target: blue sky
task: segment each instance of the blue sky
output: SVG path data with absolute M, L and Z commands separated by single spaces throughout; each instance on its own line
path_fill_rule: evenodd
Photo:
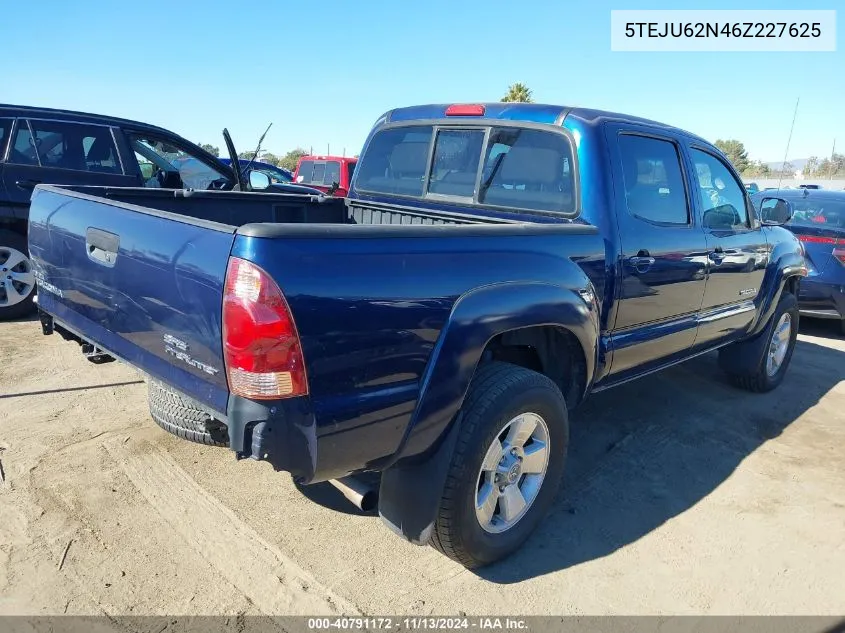
M 540 0 L 525 2 L 490 0 L 482 4 L 440 0 L 422 2 L 325 0 L 318 3 L 265 0 L 214 2 L 123 3 L 112 0 L 32 0 L 4 5 L 0 36 L 4 52 L 0 102 L 69 108 L 127 117 L 161 125 L 197 142 L 209 142 L 222 147 L 221 129 L 228 126 L 240 150 L 251 149 L 268 122 L 274 122 L 264 147 L 279 154 L 298 145 L 320 151 L 358 153 L 369 128 L 382 111 L 416 103 L 497 101 L 512 81 L 526 82 L 538 102 L 595 107 L 640 115 L 683 127 L 708 139 L 737 138 L 743 141 L 754 159 L 779 160 L 783 157 L 796 98 L 802 98 L 789 154 L 792 159 L 829 154 L 834 137 L 845 152 L 845 42 L 842 37 L 845 11 L 839 12 L 839 50 L 834 53 L 615 53 L 610 51 L 610 9 L 675 9 L 685 4 L 676 1 Z M 710 0 L 687 8 L 796 9 L 795 0 Z M 801 9 L 845 9 L 839 0 L 803 0 Z

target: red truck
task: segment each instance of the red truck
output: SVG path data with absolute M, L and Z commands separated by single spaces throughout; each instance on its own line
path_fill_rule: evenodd
M 294 176 L 294 182 L 312 187 L 338 197 L 346 197 L 348 193 L 355 167 L 358 159 L 353 157 L 329 156 L 318 156 L 313 155 L 300 157 Z

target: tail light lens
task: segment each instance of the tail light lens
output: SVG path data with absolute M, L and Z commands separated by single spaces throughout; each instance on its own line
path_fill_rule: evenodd
M 830 244 L 834 246 L 832 253 L 833 257 L 838 260 L 841 264 L 845 265 L 845 239 L 829 237 L 819 236 L 799 235 L 799 240 L 804 243 L 809 243 Z
M 798 235 L 800 242 L 810 243 L 833 244 L 837 244 L 837 238 L 819 236 L 805 235 Z M 843 242 L 840 239 L 839 242 Z
M 239 258 L 231 256 L 226 275 L 223 305 L 223 348 L 229 388 L 233 394 L 254 399 L 275 399 L 307 395 L 308 387 L 300 341 L 289 307 L 278 285 L 260 267 Z

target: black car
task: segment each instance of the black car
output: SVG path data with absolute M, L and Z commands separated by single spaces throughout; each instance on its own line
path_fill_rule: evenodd
M 168 130 L 148 124 L 113 117 L 62 110 L 0 104 L 0 321 L 22 317 L 34 312 L 35 275 L 28 257 L 27 222 L 31 194 L 36 184 L 94 185 L 123 187 L 179 188 L 233 190 L 244 178 L 244 174 L 236 174 L 231 167 L 197 145 Z M 277 192 L 321 194 L 317 190 L 285 184 L 273 185 Z M 230 152 L 234 149 L 227 137 Z

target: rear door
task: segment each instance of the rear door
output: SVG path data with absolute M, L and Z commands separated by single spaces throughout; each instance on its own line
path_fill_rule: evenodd
M 178 388 L 216 411 L 225 412 L 228 396 L 222 353 L 222 303 L 224 278 L 235 231 L 234 227 L 157 211 L 136 205 L 64 190 L 47 188 L 36 190 L 30 209 L 29 245 L 38 283 L 39 306 L 84 338 L 151 375 Z M 172 191 L 150 191 L 148 199 L 159 195 L 172 197 Z
M 704 292 L 706 264 L 706 241 L 694 215 L 680 145 L 676 138 L 648 128 L 629 125 L 609 125 L 606 130 L 612 159 L 616 209 L 621 245 L 621 280 L 616 321 L 612 335 L 613 355 L 611 373 L 616 376 L 636 367 L 638 371 L 689 348 L 695 340 L 696 320 Z
M 123 164 L 116 148 L 113 128 L 109 126 L 60 120 L 26 119 L 17 119 L 11 135 L 6 162 L 3 172 L 3 183 L 10 204 L 23 211 L 24 216 L 34 187 L 38 184 L 62 184 L 119 186 L 126 187 L 139 185 L 139 180 L 129 172 L 124 172 Z
M 688 150 L 693 167 L 697 201 L 707 242 L 708 274 L 696 345 L 706 345 L 743 333 L 756 316 L 756 300 L 760 291 L 768 261 L 768 244 L 759 222 L 755 220 L 753 207 L 741 181 L 724 159 L 705 147 L 692 144 Z

